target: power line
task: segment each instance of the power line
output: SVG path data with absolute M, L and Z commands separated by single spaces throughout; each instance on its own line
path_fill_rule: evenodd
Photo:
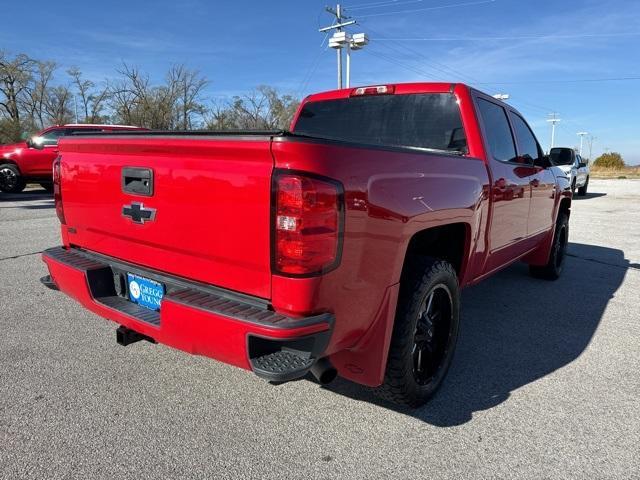
M 453 76 L 459 78 L 463 81 L 476 85 L 499 85 L 508 84 L 512 82 L 481 82 L 471 76 L 449 66 L 430 59 L 420 52 L 400 43 L 397 39 L 386 37 L 368 26 L 368 21 L 357 23 L 367 23 L 366 28 L 380 40 L 384 40 L 380 44 L 391 51 L 389 55 L 376 51 L 370 51 L 366 53 L 424 77 L 432 79 L 440 79 L 422 68 L 403 61 L 397 58 L 398 54 L 402 55 L 411 54 L 427 62 L 426 68 L 439 72 L 447 76 Z M 379 14 L 364 15 L 359 18 L 402 13 L 409 13 L 415 11 L 422 11 L 471 5 L 492 3 L 496 0 L 485 0 L 464 3 L 393 12 L 386 12 Z M 369 8 L 401 5 L 407 3 L 419 3 L 417 2 L 381 0 L 377 2 L 355 6 L 350 10 L 357 8 Z M 515 98 L 518 104 L 527 105 L 546 114 L 553 109 Z M 554 131 L 558 121 L 554 121 L 553 126 Z M 581 126 L 579 130 L 584 130 Z
M 393 40 L 387 41 L 387 39 L 374 29 L 369 26 L 367 22 L 360 22 L 365 23 L 366 28 L 373 33 L 380 36 L 379 39 L 384 40 L 381 44 L 384 46 L 401 54 L 406 54 L 407 52 L 422 59 L 428 64 L 431 69 L 438 71 L 448 76 L 452 76 L 462 79 L 460 80 L 476 83 L 476 80 L 470 76 L 449 66 L 435 61 L 429 58 L 420 52 L 398 42 Z
M 432 10 L 437 10 L 456 7 L 469 6 L 485 4 L 493 3 L 497 0 L 477 0 L 479 1 L 474 1 L 455 4 L 435 6 L 416 9 L 405 10 L 389 12 L 385 12 L 363 15 L 359 18 L 368 18 L 394 14 L 411 13 Z
M 328 46 L 325 47 L 325 43 L 329 35 L 329 32 L 327 32 L 324 37 L 320 45 L 320 52 L 316 56 L 313 62 L 307 72 L 303 78 L 299 87 L 297 91 L 297 96 L 300 97 L 306 88 L 309 82 L 315 73 L 320 63 L 321 56 L 328 48 Z
M 631 77 L 613 77 L 603 78 L 581 79 L 568 79 L 546 80 L 508 81 L 510 82 L 477 82 L 478 85 L 504 85 L 527 84 L 532 84 L 575 83 L 601 82 L 616 81 L 633 81 L 640 80 L 640 76 L 633 76 Z
M 498 40 L 516 40 L 520 39 L 524 40 L 533 39 L 555 39 L 588 38 L 611 37 L 640 36 L 640 32 L 628 32 L 626 33 L 612 33 L 590 34 L 550 34 L 528 35 L 506 36 L 477 36 L 471 37 L 467 36 L 463 37 L 414 37 L 386 38 L 384 40 L 409 41 L 481 41 L 485 40 L 489 41 Z
M 420 69 L 398 60 L 395 58 L 382 53 L 369 50 L 367 50 L 366 53 L 375 57 L 388 61 L 388 62 L 406 69 L 421 76 L 425 76 L 435 80 L 437 78 L 432 74 L 428 73 Z
M 351 6 L 346 7 L 349 11 L 367 9 L 374 8 L 378 8 L 388 6 L 397 6 L 407 4 L 421 3 L 425 0 L 406 0 L 402 1 L 398 0 L 384 0 L 382 1 L 374 2 L 367 4 L 362 4 Z

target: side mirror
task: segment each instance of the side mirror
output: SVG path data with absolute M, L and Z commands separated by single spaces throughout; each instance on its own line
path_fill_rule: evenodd
M 27 139 L 26 143 L 29 148 L 32 148 L 40 150 L 44 149 L 44 143 L 42 137 L 36 136 L 34 136 Z
M 540 157 L 539 157 L 534 160 L 534 166 L 540 167 L 541 168 L 546 169 L 552 166 L 551 160 L 549 156 L 550 155 L 544 155 Z

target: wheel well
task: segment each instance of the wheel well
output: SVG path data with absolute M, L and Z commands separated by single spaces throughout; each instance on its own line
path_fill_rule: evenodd
M 571 199 L 567 198 L 563 198 L 560 203 L 559 208 L 559 214 L 561 213 L 565 213 L 569 218 L 570 216 Z
M 1 158 L 0 161 L 0 165 L 10 164 L 11 165 L 17 168 L 21 175 L 22 175 L 21 169 L 20 168 L 16 162 L 12 160 L 4 158 Z
M 467 224 L 463 223 L 456 223 L 423 230 L 414 234 L 409 243 L 405 257 L 402 274 L 403 279 L 410 273 L 410 267 L 415 264 L 416 257 L 422 257 L 427 256 L 445 260 L 452 264 L 459 278 L 460 278 L 462 273 L 464 255 L 468 244 L 467 240 L 469 229 Z

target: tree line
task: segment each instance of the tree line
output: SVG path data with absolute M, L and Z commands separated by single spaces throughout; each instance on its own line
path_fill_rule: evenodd
M 0 143 L 17 141 L 50 125 L 73 123 L 109 123 L 133 125 L 162 130 L 179 130 L 202 129 L 218 130 L 253 129 L 258 130 L 287 128 L 299 104 L 299 100 L 293 96 L 281 93 L 273 87 L 262 85 L 244 94 L 220 101 L 211 101 L 206 95 L 211 82 L 197 70 L 191 69 L 182 64 L 170 66 L 161 83 L 151 82 L 149 74 L 132 65 L 124 64 L 116 69 L 114 78 L 98 80 L 87 79 L 78 67 L 72 67 L 61 73 L 59 65 L 53 61 L 35 59 L 25 54 L 12 55 L 0 49 Z

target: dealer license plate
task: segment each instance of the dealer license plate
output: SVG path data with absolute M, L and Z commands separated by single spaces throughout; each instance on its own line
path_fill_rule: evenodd
M 164 285 L 156 281 L 131 273 L 127 273 L 129 299 L 133 302 L 141 306 L 148 308 L 152 310 L 159 311 L 161 306 L 161 302 L 165 291 Z

